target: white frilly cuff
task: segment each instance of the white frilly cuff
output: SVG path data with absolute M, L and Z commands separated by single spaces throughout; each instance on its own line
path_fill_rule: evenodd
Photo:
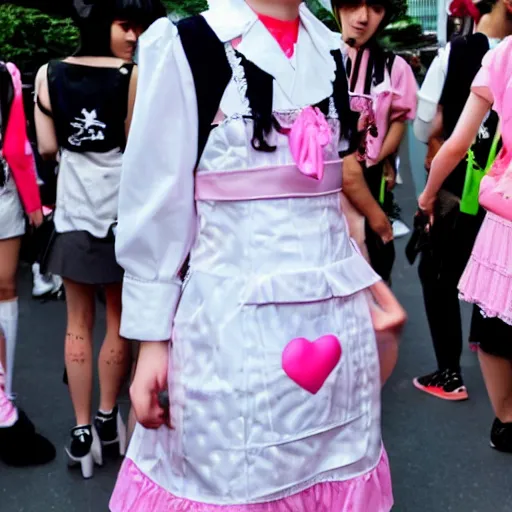
M 170 340 L 174 318 L 182 289 L 182 282 L 177 278 L 167 282 L 143 281 L 125 274 L 123 285 L 122 300 L 123 309 L 121 322 L 120 335 L 128 339 L 142 341 L 165 341 Z

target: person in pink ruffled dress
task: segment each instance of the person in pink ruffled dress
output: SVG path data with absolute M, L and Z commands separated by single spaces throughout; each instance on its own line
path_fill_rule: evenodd
M 478 306 L 492 335 L 480 341 L 479 357 L 483 374 L 496 417 L 491 432 L 491 445 L 498 450 L 512 453 L 512 36 L 509 36 L 498 46 L 484 57 L 482 67 L 473 83 L 471 95 L 454 133 L 444 145 L 433 161 L 427 185 L 419 200 L 420 209 L 432 215 L 437 192 L 441 185 L 471 146 L 483 121 L 491 108 L 499 114 L 503 147 L 491 170 L 481 181 L 479 202 L 487 211 L 469 262 L 459 284 L 460 295 L 462 299 Z M 512 6 L 508 9 L 512 15 Z
M 393 503 L 389 466 L 382 441 L 380 423 L 380 389 L 390 370 L 381 370 L 375 333 L 403 323 L 405 313 L 355 246 L 339 203 L 342 180 L 342 156 L 355 127 L 349 106 L 348 87 L 338 36 L 327 29 L 300 0 L 217 0 L 202 15 L 174 23 L 161 18 L 141 38 L 136 102 L 123 164 L 116 243 L 117 260 L 125 270 L 121 335 L 141 342 L 131 396 L 138 422 L 110 504 L 111 512 L 327 512 L 356 511 L 389 512 Z M 181 280 L 183 265 L 189 259 L 188 275 Z

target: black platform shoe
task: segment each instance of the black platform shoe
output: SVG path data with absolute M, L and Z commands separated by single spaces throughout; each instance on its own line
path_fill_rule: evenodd
M 89 425 L 85 426 L 77 426 L 71 430 L 71 441 L 69 447 L 64 448 L 68 457 L 68 463 L 69 467 L 80 465 L 83 478 L 88 479 L 92 477 L 94 472 L 94 464 L 101 466 L 103 463 L 101 448 L 101 444 L 97 433 L 93 426 Z
M 507 453 L 512 453 L 512 423 L 503 423 L 498 419 L 496 418 L 493 424 L 491 432 L 491 447 L 499 451 Z
M 23 411 L 18 410 L 18 420 L 13 426 L 5 428 L 0 428 L 0 459 L 6 464 L 15 467 L 22 467 L 40 465 L 46 464 L 55 459 L 56 453 L 55 448 L 50 441 L 37 433 L 33 424 Z
M 117 406 L 116 405 L 110 414 L 105 414 L 99 411 L 98 412 L 94 420 L 94 424 L 98 433 L 102 446 L 107 453 L 112 447 L 116 451 L 116 455 L 125 456 L 127 445 L 127 430 Z

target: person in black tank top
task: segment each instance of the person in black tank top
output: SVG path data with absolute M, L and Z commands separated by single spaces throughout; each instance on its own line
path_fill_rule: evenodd
M 131 117 L 129 97 L 135 94 L 136 70 L 133 63 L 138 37 L 155 20 L 167 14 L 159 0 L 74 0 L 75 19 L 80 31 L 81 40 L 80 49 L 71 57 L 50 62 L 40 70 L 36 79 L 36 97 L 35 118 L 39 151 L 43 159 L 55 159 L 58 154 L 59 166 L 56 207 L 54 216 L 55 234 L 41 264 L 43 270 L 62 276 L 66 293 L 68 318 L 65 351 L 67 377 L 76 418 L 76 427 L 71 430 L 70 442 L 66 448 L 70 463 L 80 464 L 84 478 L 92 477 L 95 463 L 102 464 L 102 447 L 114 444 L 119 454 L 124 455 L 126 447 L 126 432 L 116 402 L 130 364 L 130 345 L 119 336 L 121 309 L 121 293 L 123 273 L 115 259 L 115 230 L 117 219 L 117 200 L 127 130 Z M 95 296 L 98 287 L 104 287 L 106 302 L 107 332 L 99 357 L 100 405 L 93 422 L 90 414 L 92 393 L 92 349 Z
M 485 213 L 482 209 L 474 216 L 460 212 L 460 201 L 464 185 L 467 163 L 465 158 L 445 182 L 439 194 L 434 212 L 434 223 L 430 232 L 430 246 L 422 253 L 419 270 L 427 316 L 435 351 L 438 368 L 435 372 L 414 379 L 413 383 L 420 390 L 446 400 L 463 400 L 469 397 L 462 378 L 460 363 L 463 345 L 463 337 L 460 306 L 457 286 L 468 261 Z M 504 0 L 498 0 L 489 16 L 493 22 L 487 25 L 491 30 L 486 34 L 478 32 L 474 34 L 457 38 L 451 42 L 446 78 L 439 103 L 438 120 L 442 119 L 435 133 L 431 134 L 431 142 L 438 140 L 440 144 L 452 134 L 469 96 L 472 82 L 480 68 L 482 60 L 492 44 L 512 33 L 512 22 L 508 19 Z M 484 168 L 497 127 L 497 116 L 492 114 L 483 122 L 479 137 L 473 148 L 477 162 Z M 480 313 L 475 306 L 472 317 L 470 336 L 470 342 L 481 342 L 482 336 L 491 337 L 499 335 L 495 328 Z

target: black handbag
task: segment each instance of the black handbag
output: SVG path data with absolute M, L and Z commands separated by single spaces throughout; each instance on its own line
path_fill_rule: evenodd
M 408 262 L 412 265 L 414 264 L 419 254 L 430 247 L 429 217 L 419 210 L 414 218 L 414 225 L 411 237 L 406 247 L 405 251 Z

